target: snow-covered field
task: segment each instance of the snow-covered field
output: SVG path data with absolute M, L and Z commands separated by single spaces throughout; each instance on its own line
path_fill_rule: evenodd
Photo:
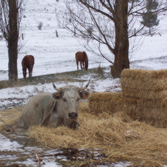
M 75 55 L 76 52 L 86 50 L 80 44 L 80 38 L 76 38 L 70 33 L 64 29 L 59 28 L 56 21 L 55 10 L 63 7 L 61 1 L 58 2 L 54 0 L 27 0 L 25 4 L 26 5 L 20 28 L 20 37 L 19 46 L 20 48 L 18 56 L 18 78 L 23 78 L 22 73 L 21 60 L 25 55 L 30 54 L 35 57 L 35 63 L 33 71 L 33 76 L 43 75 L 48 74 L 55 73 L 59 73 L 67 71 L 72 71 L 76 70 Z M 137 51 L 130 53 L 131 68 L 137 68 L 153 70 L 166 69 L 167 67 L 167 15 L 164 15 L 160 22 L 159 28 L 154 36 L 136 37 L 136 41 L 140 41 L 140 47 Z M 29 97 L 38 93 L 36 90 L 48 92 L 53 92 L 54 90 L 51 83 L 49 84 L 42 84 L 31 86 L 27 86 L 14 88 L 0 89 L 0 108 L 7 106 L 11 104 L 17 104 L 17 98 L 24 98 L 23 105 L 29 100 Z M 0 69 L 0 80 L 8 80 L 8 60 L 7 47 L 6 43 L 3 38 L 0 42 L 0 60 L 1 64 Z M 117 89 L 111 89 L 111 91 L 121 91 L 119 79 L 114 79 L 111 77 L 106 79 L 95 81 L 93 82 L 95 91 L 100 91 L 100 92 L 108 90 L 108 88 L 113 86 L 117 86 Z M 87 52 L 89 59 L 89 68 L 94 68 L 100 66 L 105 67 L 109 67 L 110 65 L 107 61 L 101 58 L 97 57 L 92 52 Z M 10 149 L 19 149 L 18 143 L 8 143 L 4 137 L 0 135 L 0 139 L 6 143 L 4 146 L 0 141 L 1 150 L 8 148 L 12 145 L 14 146 Z M 44 23 L 41 30 L 37 29 L 40 22 Z M 59 83 L 57 86 L 59 87 L 65 85 L 65 83 Z M 60 37 L 56 37 L 55 31 L 57 30 Z M 84 79 L 89 79 L 90 76 L 84 76 L 83 80 Z M 13 98 L 14 101 L 8 100 L 9 98 Z M 21 37 L 23 33 L 24 41 Z M 79 86 L 79 83 L 74 83 L 74 84 Z M 47 165 L 50 166 L 56 166 L 55 164 L 53 165 Z M 133 43 L 133 40 L 130 42 Z
M 76 38 L 70 33 L 64 29 L 60 28 L 57 23 L 55 11 L 63 7 L 63 3 L 59 1 L 51 0 L 44 1 L 36 0 L 29 0 L 25 2 L 25 9 L 22 20 L 20 30 L 19 50 L 18 59 L 18 77 L 23 79 L 21 63 L 23 57 L 28 54 L 32 54 L 35 58 L 35 63 L 33 71 L 33 76 L 45 75 L 46 74 L 59 73 L 67 71 L 72 71 L 76 70 L 75 55 L 76 52 L 85 50 L 80 43 L 81 38 Z M 165 14 L 160 20 L 159 28 L 154 36 L 135 37 L 135 42 L 133 38 L 130 42 L 132 44 L 136 43 L 138 49 L 136 51 L 130 52 L 130 63 L 131 68 L 137 68 L 155 70 L 162 69 L 166 69 L 167 55 L 167 37 L 166 39 L 167 31 L 167 18 Z M 54 90 L 51 84 L 45 84 L 43 85 L 28 86 L 17 88 L 10 88 L 1 90 L 0 99 L 0 107 L 9 104 L 6 100 L 2 102 L 2 99 L 6 99 L 11 97 L 22 98 L 27 98 L 37 93 L 33 91 L 39 88 L 39 91 L 46 91 L 53 92 Z M 0 80 L 8 80 L 8 57 L 6 43 L 4 39 L 0 41 L 0 62 L 1 60 L 0 73 L 1 77 Z M 119 85 L 119 80 L 111 77 L 105 80 L 99 80 L 94 82 L 95 87 L 95 91 L 106 91 L 108 87 L 115 85 Z M 104 59 L 98 57 L 91 52 L 87 52 L 89 59 L 89 68 L 94 68 L 99 66 L 104 67 L 108 67 L 108 71 L 111 64 Z M 38 29 L 38 26 L 41 21 L 43 26 L 41 30 Z M 91 76 L 83 76 L 83 79 L 89 79 Z M 58 31 L 59 37 L 56 37 L 56 30 Z M 120 89 L 115 89 L 111 91 L 120 91 Z M 21 38 L 23 33 L 24 40 Z M 62 82 L 61 84 L 57 86 L 63 86 Z
M 81 38 L 76 38 L 70 33 L 66 30 L 59 27 L 57 23 L 55 11 L 59 9 L 63 8 L 63 3 L 59 1 L 51 0 L 44 1 L 36 0 L 29 0 L 25 2 L 25 9 L 22 20 L 20 30 L 19 50 L 18 59 L 18 77 L 23 79 L 21 63 L 23 57 L 28 54 L 32 54 L 35 58 L 35 63 L 33 71 L 33 76 L 45 75 L 46 74 L 59 73 L 67 71 L 72 71 L 76 70 L 75 55 L 76 52 L 85 50 L 81 44 Z M 167 55 L 167 37 L 166 39 L 167 31 L 167 18 L 165 14 L 160 19 L 159 27 L 155 35 L 151 37 L 152 36 L 137 37 L 130 41 L 130 47 L 135 44 L 138 49 L 131 52 L 129 57 L 131 64 L 130 63 L 131 68 L 137 68 L 155 70 L 162 69 L 166 69 Z M 15 88 L 9 88 L 1 90 L 0 99 L 0 108 L 4 107 L 4 106 L 17 104 L 17 99 L 24 98 L 23 105 L 26 103 L 31 96 L 39 92 L 33 90 L 46 91 L 53 92 L 54 90 L 51 84 L 40 85 L 19 87 Z M 8 80 L 8 57 L 6 43 L 4 39 L 0 41 L 0 62 L 1 60 L 0 73 L 1 77 L 0 80 Z M 117 89 L 110 89 L 112 91 L 121 91 L 119 79 L 114 79 L 111 77 L 104 80 L 93 81 L 95 91 L 107 91 L 109 87 L 113 87 L 117 86 Z M 91 52 L 87 52 L 89 59 L 89 68 L 94 68 L 99 66 L 104 67 L 108 67 L 108 71 L 111 64 L 104 59 L 98 57 Z M 41 21 L 43 26 L 41 30 L 38 29 L 38 26 Z M 84 76 L 80 79 L 89 79 L 91 76 Z M 56 86 L 62 86 L 65 84 L 61 83 Z M 57 38 L 55 31 L 57 31 L 59 35 Z M 23 33 L 24 40 L 21 38 Z M 78 83 L 73 83 L 75 84 L 79 86 Z M 13 98 L 11 101 L 11 97 Z

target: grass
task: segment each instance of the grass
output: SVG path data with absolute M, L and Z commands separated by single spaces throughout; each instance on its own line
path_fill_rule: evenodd
M 99 66 L 100 67 L 96 68 L 90 69 L 86 71 L 84 70 L 80 70 L 67 72 L 51 74 L 38 76 L 35 76 L 31 78 L 22 79 L 18 79 L 18 83 L 19 84 L 15 85 L 10 84 L 8 80 L 0 81 L 0 89 L 2 89 L 10 87 L 17 87 L 28 85 L 36 85 L 40 83 L 43 84 L 45 83 L 56 82 L 62 81 L 67 82 L 80 82 L 87 81 L 80 78 L 83 78 L 83 75 L 90 75 L 90 77 L 96 79 L 96 80 L 104 78 L 105 73 L 108 77 L 108 74 L 104 72 L 107 69 L 103 67 L 103 68 Z

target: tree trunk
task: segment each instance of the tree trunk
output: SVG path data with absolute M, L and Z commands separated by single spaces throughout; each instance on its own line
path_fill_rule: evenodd
M 113 67 L 111 69 L 111 73 L 114 78 L 120 78 L 121 74 L 121 73 L 125 68 L 129 68 L 129 59 L 128 55 L 129 51 L 129 46 L 128 29 L 128 14 L 127 16 L 128 8 L 128 0 L 116 0 L 115 5 L 115 14 L 114 18 L 115 18 L 114 22 L 115 26 L 115 36 L 116 34 L 115 40 L 116 38 L 115 42 L 114 55 L 115 56 L 114 63 Z
M 17 13 L 18 13 L 16 4 L 16 0 L 9 0 L 9 28 L 8 45 L 8 50 L 9 62 L 8 67 L 9 65 L 9 73 L 8 71 L 9 78 L 9 82 L 13 84 L 16 83 L 17 83 L 18 76 L 17 65 L 18 45 L 18 38 L 17 21 Z

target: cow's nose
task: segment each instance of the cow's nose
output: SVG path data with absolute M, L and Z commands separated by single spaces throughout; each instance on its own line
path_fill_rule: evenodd
M 68 114 L 70 115 L 68 115 L 70 119 L 76 119 L 78 116 L 78 114 L 74 112 L 70 113 Z

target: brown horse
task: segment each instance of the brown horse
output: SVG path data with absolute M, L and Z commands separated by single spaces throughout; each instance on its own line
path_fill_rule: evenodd
M 87 71 L 88 67 L 88 57 L 86 53 L 87 52 L 82 51 L 84 52 L 80 52 L 80 51 L 76 53 L 75 56 L 77 67 L 77 69 L 79 69 L 78 64 L 79 61 L 80 63 L 81 70 L 82 69 L 86 69 Z
M 22 67 L 24 80 L 26 77 L 27 72 L 26 74 L 27 67 L 29 72 L 29 77 L 32 77 L 32 73 L 34 62 L 34 57 L 31 55 L 27 55 L 23 58 L 22 63 Z

